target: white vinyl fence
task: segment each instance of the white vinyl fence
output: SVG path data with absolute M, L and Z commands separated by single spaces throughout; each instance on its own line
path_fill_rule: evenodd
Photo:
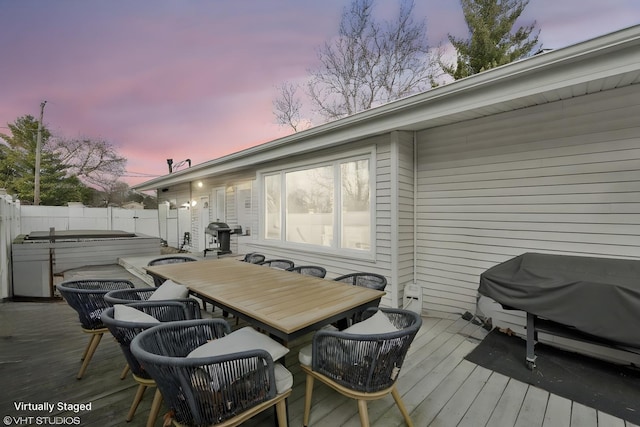
M 20 234 L 28 234 L 33 231 L 48 231 L 53 227 L 57 230 L 118 230 L 155 237 L 159 237 L 158 211 L 154 209 L 126 209 L 110 207 L 104 208 L 93 208 L 80 205 L 73 205 L 69 206 L 20 206 Z
M 20 206 L 19 201 L 14 201 L 11 196 L 6 195 L 1 189 L 2 193 L 0 193 L 0 301 L 8 297 L 10 288 L 12 275 L 11 268 L 11 258 L 10 254 L 12 241 L 19 234 L 20 224 Z
M 126 209 L 109 207 L 105 208 L 91 208 L 80 205 L 63 206 L 21 206 L 19 201 L 7 195 L 0 188 L 0 301 L 9 298 L 12 278 L 11 251 L 13 240 L 20 235 L 25 235 L 35 231 L 48 231 L 53 227 L 56 231 L 71 230 L 119 230 L 154 237 L 160 237 L 158 215 L 158 210 Z

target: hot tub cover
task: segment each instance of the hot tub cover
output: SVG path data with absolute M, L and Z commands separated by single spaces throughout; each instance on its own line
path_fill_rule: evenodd
M 127 232 L 119 230 L 56 230 L 52 231 L 31 231 L 25 238 L 25 240 L 54 240 L 77 239 L 94 239 L 127 238 L 136 237 L 136 233 Z
M 582 332 L 629 346 L 640 348 L 640 261 L 630 260 L 531 253 L 526 253 L 492 267 L 480 275 L 479 293 L 495 300 L 506 308 L 518 309 L 567 326 L 573 327 Z

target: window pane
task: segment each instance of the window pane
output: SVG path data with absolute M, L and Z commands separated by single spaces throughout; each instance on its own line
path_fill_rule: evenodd
M 265 239 L 281 239 L 281 182 L 280 175 L 270 175 L 265 177 Z
M 333 211 L 334 197 L 334 186 L 333 167 L 328 166 L 286 173 L 286 199 L 287 203 L 286 218 L 286 241 L 304 243 L 326 246 L 332 246 L 334 217 Z
M 239 183 L 236 190 L 236 207 L 237 223 L 243 227 L 243 231 L 249 236 L 252 232 L 251 228 L 252 222 L 252 187 L 250 182 Z
M 369 171 L 369 160 L 360 160 L 341 164 L 341 198 L 342 202 L 341 217 L 341 247 L 351 249 L 370 250 L 371 228 L 370 200 Z

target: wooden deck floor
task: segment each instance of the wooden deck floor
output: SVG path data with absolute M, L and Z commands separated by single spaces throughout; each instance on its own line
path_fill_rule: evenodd
M 134 394 L 136 386 L 130 376 L 124 380 L 118 379 L 125 362 L 120 349 L 111 337 L 105 335 L 82 381 L 74 379 L 80 365 L 80 355 L 88 339 L 81 331 L 74 311 L 63 301 L 51 302 L 0 302 L 0 415 L 14 417 L 32 417 L 31 423 L 9 420 L 11 425 L 48 425 L 34 417 L 78 416 L 82 426 L 145 426 L 153 392 L 148 391 L 132 422 L 126 423 L 124 419 Z M 454 317 L 449 319 L 425 318 L 421 329 L 412 346 L 398 381 L 399 390 L 416 426 L 574 426 L 578 427 L 633 426 L 625 421 L 527 385 L 468 362 L 464 358 L 487 333 L 483 329 L 460 318 Z M 316 381 L 313 399 L 310 426 L 359 426 L 356 403 L 341 396 Z M 311 339 L 306 337 L 292 343 L 286 362 L 294 377 L 294 389 L 288 404 L 290 426 L 302 426 L 305 377 L 297 365 L 297 350 Z M 368 404 L 373 426 L 400 426 L 405 424 L 391 397 Z M 91 403 L 91 410 L 77 414 L 56 409 L 52 412 L 16 410 L 15 403 Z M 273 413 L 268 411 L 247 422 L 246 426 L 273 426 Z M 163 425 L 159 418 L 155 425 Z

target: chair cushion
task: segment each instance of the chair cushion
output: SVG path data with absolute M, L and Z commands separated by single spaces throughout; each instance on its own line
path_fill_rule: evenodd
M 299 362 L 304 365 L 309 366 L 311 366 L 312 360 L 312 344 L 310 344 L 300 349 L 298 356 Z
M 383 312 L 384 311 L 378 310 L 374 315 L 363 321 L 355 324 L 343 330 L 342 332 L 353 334 L 365 335 L 386 333 L 393 332 L 397 332 L 398 330 Z
M 129 322 L 142 323 L 160 323 L 160 321 L 152 316 L 139 310 L 135 308 L 120 304 L 116 304 L 114 307 L 114 319 L 116 320 Z
M 162 285 L 155 290 L 148 300 L 152 301 L 182 299 L 187 298 L 188 294 L 188 289 L 184 285 L 178 284 L 170 280 L 166 280 Z
M 293 377 L 292 373 L 288 370 L 280 363 L 276 363 L 274 366 L 274 371 L 276 383 L 276 388 L 278 395 L 292 388 L 293 384 Z
M 257 331 L 251 327 L 245 327 L 231 333 L 225 337 L 213 340 L 196 348 L 187 355 L 187 357 L 207 357 L 257 349 L 262 349 L 267 351 L 271 356 L 274 361 L 280 359 L 288 353 L 289 349 L 264 334 Z

